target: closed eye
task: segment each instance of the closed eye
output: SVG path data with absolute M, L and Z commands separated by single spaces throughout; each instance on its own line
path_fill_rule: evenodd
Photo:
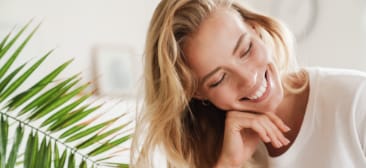
M 242 54 L 240 58 L 242 58 L 246 56 L 251 50 L 252 46 L 252 42 L 250 42 L 248 49 Z
M 221 82 L 222 84 L 222 82 L 225 78 L 226 74 L 223 74 L 223 75 L 219 81 L 218 79 L 218 81 L 211 84 L 208 86 L 211 88 L 217 87 Z

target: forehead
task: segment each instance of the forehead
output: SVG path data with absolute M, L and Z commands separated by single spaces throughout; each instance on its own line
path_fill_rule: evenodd
M 218 9 L 207 18 L 202 22 L 197 32 L 192 35 L 187 41 L 184 50 L 186 56 L 188 61 L 189 66 L 192 68 L 194 73 L 200 78 L 201 78 L 209 72 L 224 63 L 226 58 L 232 55 L 238 39 L 241 35 L 245 33 L 249 33 L 247 27 L 239 13 L 229 9 Z

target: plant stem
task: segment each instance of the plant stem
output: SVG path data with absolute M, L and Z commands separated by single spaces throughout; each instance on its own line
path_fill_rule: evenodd
M 6 116 L 24 125 L 29 127 L 33 130 L 35 130 L 40 133 L 47 137 L 51 138 L 50 139 L 55 141 L 56 143 L 61 144 L 66 148 L 72 152 L 73 152 L 78 155 L 82 157 L 82 159 L 87 160 L 97 167 L 99 166 L 99 163 L 98 163 L 92 159 L 88 156 L 80 152 L 75 148 L 66 144 L 63 142 L 54 137 L 46 132 L 45 132 L 38 128 L 31 125 L 31 124 L 24 121 L 20 120 L 17 118 L 8 114 L 8 113 L 0 111 L 1 114 Z

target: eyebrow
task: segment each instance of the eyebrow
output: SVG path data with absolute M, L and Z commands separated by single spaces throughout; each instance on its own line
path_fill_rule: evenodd
M 211 76 L 215 74 L 215 73 L 221 69 L 221 67 L 217 67 L 202 78 L 201 83 L 202 84 Z M 248 33 L 243 33 L 239 38 L 237 41 L 237 42 L 233 51 L 233 55 L 235 54 L 241 43 L 243 39 L 247 34 Z
M 243 39 L 247 34 L 248 33 L 243 33 L 239 38 L 237 41 L 237 42 L 233 51 L 233 56 L 235 54 L 239 47 Z

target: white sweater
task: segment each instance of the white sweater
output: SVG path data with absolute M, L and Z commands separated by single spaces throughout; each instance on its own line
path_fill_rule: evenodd
M 366 73 L 356 71 L 336 69 L 314 68 L 308 68 L 310 84 L 310 90 L 309 99 L 306 110 L 303 123 L 297 137 L 291 147 L 284 153 L 276 157 L 270 157 L 262 144 L 261 148 L 266 161 L 261 161 L 262 166 L 268 164 L 268 167 L 281 168 L 366 168 Z

